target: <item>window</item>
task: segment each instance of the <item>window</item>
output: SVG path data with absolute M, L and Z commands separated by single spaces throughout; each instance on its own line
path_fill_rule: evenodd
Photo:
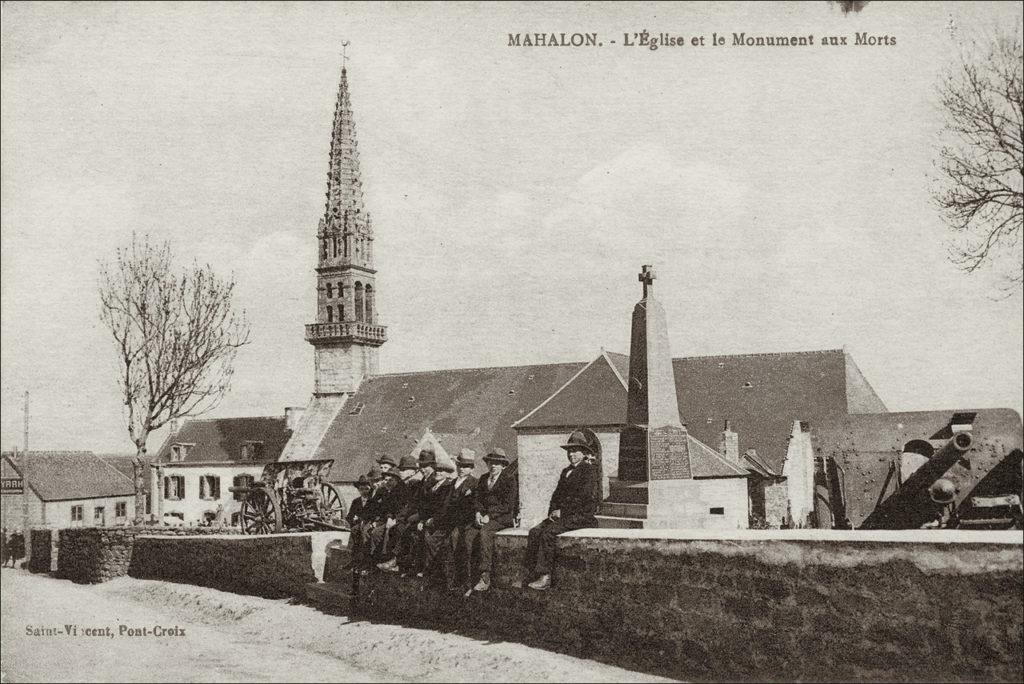
M 333 296 L 333 285 L 331 282 L 327 282 L 329 283 L 326 283 L 326 297 L 328 298 L 332 298 Z
M 232 527 L 236 527 L 240 526 L 240 512 L 231 513 L 230 524 Z
M 254 484 L 255 478 L 251 475 L 242 474 L 234 477 L 232 482 L 234 487 L 250 487 Z M 232 492 L 232 498 L 237 501 L 241 501 L 245 499 L 245 494 L 240 492 Z
M 71 521 L 80 523 L 83 521 L 84 511 L 84 507 L 81 505 L 75 505 L 71 507 Z
M 712 515 L 724 515 L 724 507 L 711 507 L 709 513 Z
M 115 502 L 115 518 L 125 518 L 127 515 L 127 502 L 121 501 L 123 502 Z
M 171 446 L 171 451 L 170 458 L 171 462 L 179 462 L 183 461 L 187 458 L 190 448 L 194 444 L 180 443 L 176 443 Z
M 220 498 L 220 477 L 213 475 L 204 475 L 200 477 L 200 498 L 206 500 L 216 500 Z
M 327 323 L 333 322 L 334 316 L 334 311 L 332 306 L 328 305 L 326 308 L 327 318 Z
M 101 527 L 105 525 L 105 511 L 104 507 L 100 506 L 94 508 L 94 518 L 93 522 L 95 526 L 99 526 Z
M 261 441 L 247 441 L 242 443 L 241 450 L 241 459 L 244 461 L 252 461 L 261 460 L 264 456 L 264 443 Z
M 184 498 L 185 491 L 184 484 L 184 477 L 176 475 L 164 477 L 164 498 L 170 500 L 179 500 Z

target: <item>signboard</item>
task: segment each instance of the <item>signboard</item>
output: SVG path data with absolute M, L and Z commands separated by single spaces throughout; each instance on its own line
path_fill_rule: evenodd
M 23 494 L 24 490 L 23 485 L 23 480 L 20 476 L 15 478 L 3 478 L 0 481 L 0 494 L 7 495 Z

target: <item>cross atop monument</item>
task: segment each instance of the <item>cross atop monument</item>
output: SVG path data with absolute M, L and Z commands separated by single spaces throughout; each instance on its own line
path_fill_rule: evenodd
M 346 52 L 349 45 L 350 41 L 347 40 L 342 42 L 342 50 L 343 68 L 344 70 L 347 63 L 347 57 Z
M 653 288 L 653 281 L 657 278 L 652 265 L 643 265 L 641 273 L 638 275 L 638 279 L 643 285 L 643 299 L 648 299 L 649 288 Z

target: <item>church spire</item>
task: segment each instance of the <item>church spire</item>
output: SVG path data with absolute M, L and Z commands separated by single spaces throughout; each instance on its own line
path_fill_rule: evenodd
M 328 225 L 345 222 L 346 217 L 351 221 L 364 218 L 365 211 L 363 203 L 362 185 L 359 167 L 358 149 L 350 100 L 346 66 L 343 62 L 332 131 L 326 202 L 325 221 Z

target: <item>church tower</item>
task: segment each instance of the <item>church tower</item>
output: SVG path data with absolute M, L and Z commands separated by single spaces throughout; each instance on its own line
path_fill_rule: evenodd
M 346 69 L 343 64 L 333 123 L 325 209 L 317 230 L 317 322 L 305 325 L 305 338 L 315 348 L 315 396 L 354 394 L 364 378 L 378 373 L 378 349 L 386 340 L 386 326 L 378 324 L 373 244 L 374 240 L 372 220 L 364 205 L 354 124 L 352 115 Z

